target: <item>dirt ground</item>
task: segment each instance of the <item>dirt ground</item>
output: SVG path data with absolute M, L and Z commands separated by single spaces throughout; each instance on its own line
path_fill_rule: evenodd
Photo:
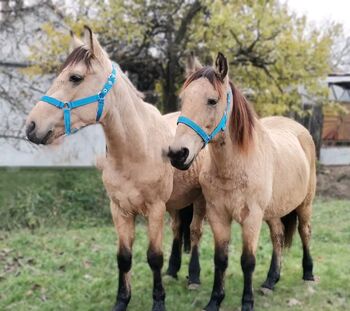
M 317 194 L 321 196 L 342 199 L 350 199 L 350 166 L 318 166 L 317 185 Z

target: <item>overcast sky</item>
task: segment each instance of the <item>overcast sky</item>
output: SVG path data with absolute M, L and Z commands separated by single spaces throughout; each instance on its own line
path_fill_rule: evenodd
M 350 0 L 299 0 L 282 0 L 288 3 L 290 8 L 295 11 L 299 14 L 305 14 L 310 20 L 314 21 L 318 24 L 323 22 L 331 20 L 342 23 L 350 36 Z

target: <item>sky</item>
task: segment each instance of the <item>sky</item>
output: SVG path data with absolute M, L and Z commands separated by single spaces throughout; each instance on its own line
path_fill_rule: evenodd
M 305 14 L 310 20 L 320 24 L 325 21 L 330 21 L 330 20 L 342 23 L 346 31 L 350 36 L 350 0 L 291 0 L 285 0 L 282 2 L 287 2 L 290 8 L 295 11 L 298 15 Z

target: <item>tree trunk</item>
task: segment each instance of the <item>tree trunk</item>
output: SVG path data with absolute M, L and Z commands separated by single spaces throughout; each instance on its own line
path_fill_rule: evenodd
M 178 107 L 177 103 L 178 101 L 176 91 L 176 61 L 174 57 L 174 55 L 169 55 L 169 58 L 167 63 L 165 72 L 165 76 L 163 80 L 163 97 L 162 101 L 163 113 L 167 113 L 177 111 Z
M 316 146 L 316 153 L 318 160 L 320 157 L 320 150 L 322 145 L 322 141 L 323 121 L 323 112 L 322 105 L 316 105 L 312 107 L 312 112 L 309 123 L 309 130 L 312 136 Z

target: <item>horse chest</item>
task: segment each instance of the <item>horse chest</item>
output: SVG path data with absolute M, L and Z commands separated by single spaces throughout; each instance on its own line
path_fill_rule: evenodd
M 232 218 L 239 222 L 244 218 L 247 210 L 247 194 L 248 180 L 246 174 L 242 173 L 237 175 L 224 177 L 213 174 L 212 172 L 207 171 L 200 174 L 200 183 L 202 187 L 203 193 L 209 205 L 219 213 L 226 213 L 228 217 Z
M 165 177 L 164 183 L 160 182 L 161 178 L 148 174 L 148 175 L 142 171 L 138 172 L 141 174 L 133 174 L 129 171 L 122 171 L 109 169 L 103 171 L 102 179 L 107 192 L 110 198 L 116 205 L 120 209 L 126 213 L 133 213 L 147 216 L 148 212 L 147 207 L 157 200 L 167 201 L 162 197 L 170 196 L 171 186 Z

